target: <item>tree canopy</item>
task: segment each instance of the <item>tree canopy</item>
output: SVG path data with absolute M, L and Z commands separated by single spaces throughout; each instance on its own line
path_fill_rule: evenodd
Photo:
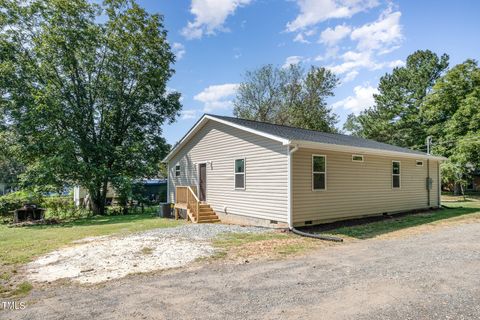
M 2 9 L 0 16 L 0 127 L 15 134 L 19 148 L 16 156 L 27 165 L 27 176 L 37 184 L 67 183 L 80 185 L 89 190 L 95 213 L 103 213 L 107 184 L 125 178 L 132 179 L 154 175 L 160 161 L 169 148 L 162 134 L 162 124 L 175 121 L 181 108 L 179 92 L 167 92 L 166 85 L 174 71 L 171 66 L 176 60 L 167 41 L 162 15 L 148 13 L 132 0 L 105 0 L 102 4 L 85 0 L 36 0 L 28 1 L 0 0 Z
M 420 115 L 420 108 L 422 104 L 438 78 L 443 74 L 448 67 L 449 56 L 445 54 L 439 56 L 429 50 L 419 50 L 408 56 L 405 66 L 394 68 L 392 72 L 381 77 L 378 88 L 379 93 L 374 96 L 375 102 L 374 106 L 366 110 L 357 116 L 353 115 L 349 116 L 344 128 L 356 135 L 404 147 L 417 148 L 423 145 L 427 135 L 426 128 Z
M 434 141 L 433 150 L 436 154 L 440 154 L 449 157 L 449 162 L 444 167 L 443 176 L 447 179 L 463 183 L 475 172 L 480 171 L 480 69 L 477 62 L 473 60 L 467 60 L 463 63 L 455 66 L 436 82 L 421 109 L 421 114 L 425 121 L 427 133 L 432 136 Z
M 241 118 L 262 121 L 277 124 L 286 125 L 327 132 L 336 132 L 335 124 L 338 122 L 338 118 L 327 105 L 326 99 L 333 95 L 333 91 L 338 83 L 338 79 L 329 69 L 312 66 L 307 72 L 298 65 L 291 65 L 287 68 L 282 68 L 266 65 L 258 69 L 246 72 L 244 80 L 240 85 L 234 104 L 234 115 Z
M 442 175 L 445 180 L 457 182 L 457 186 L 464 185 L 474 172 L 480 171 L 480 70 L 476 61 L 470 59 L 448 70 L 448 55 L 437 56 L 434 52 L 427 51 L 417 51 L 408 57 L 405 67 L 395 68 L 392 73 L 382 77 L 379 84 L 379 94 L 374 96 L 375 105 L 356 116 L 350 114 L 344 127 L 348 131 L 360 136 L 397 145 L 425 151 L 425 138 L 431 135 L 433 143 L 432 153 L 448 157 L 449 161 L 442 166 Z

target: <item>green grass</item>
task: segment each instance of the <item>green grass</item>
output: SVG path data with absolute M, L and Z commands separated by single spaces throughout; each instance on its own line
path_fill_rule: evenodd
M 356 225 L 339 227 L 332 230 L 322 231 L 328 234 L 351 237 L 359 239 L 366 239 L 391 232 L 417 226 L 444 221 L 448 219 L 457 218 L 480 217 L 480 201 L 476 201 L 468 198 L 467 201 L 461 201 L 445 204 L 450 208 L 433 211 L 400 216 L 388 218 L 384 220 Z
M 257 252 L 255 246 L 242 253 L 247 256 L 251 254 L 253 255 L 261 253 L 273 256 L 282 256 L 300 253 L 305 251 L 315 246 L 315 240 L 300 237 L 290 233 L 267 232 L 265 233 L 230 233 L 222 235 L 213 240 L 213 245 L 221 250 L 217 252 L 214 258 L 223 258 L 227 255 L 229 250 L 233 250 L 240 249 L 243 245 L 258 243 L 265 241 L 269 244 L 260 249 L 260 252 Z M 284 240 L 284 242 L 272 244 L 276 240 Z M 272 243 L 267 242 L 272 239 Z
M 231 233 L 223 234 L 213 240 L 213 246 L 220 248 L 228 248 L 238 246 L 249 243 L 254 242 L 267 240 L 278 239 L 285 239 L 289 237 L 289 235 L 285 233 L 269 232 L 265 233 Z
M 27 295 L 33 288 L 33 286 L 28 282 L 21 282 L 10 294 L 11 296 L 16 297 L 21 297 Z
M 57 225 L 39 225 L 35 226 L 10 228 L 6 225 L 0 225 L 0 260 L 3 265 L 9 265 L 25 263 L 30 261 L 37 256 L 41 255 L 80 239 L 87 237 L 109 235 L 119 233 L 128 233 L 157 228 L 174 227 L 184 222 L 155 217 L 147 214 L 134 214 L 136 215 L 104 216 L 98 216 L 80 219 Z

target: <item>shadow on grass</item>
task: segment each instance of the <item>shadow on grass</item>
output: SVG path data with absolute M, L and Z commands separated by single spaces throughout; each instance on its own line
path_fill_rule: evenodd
M 147 220 L 157 217 L 152 214 L 129 214 L 127 215 L 122 215 L 100 216 L 96 216 L 85 218 L 81 218 L 73 220 L 62 222 L 58 224 L 33 225 L 24 227 L 31 229 L 43 229 L 61 227 L 63 228 L 68 227 L 95 226 L 118 224 L 128 223 L 139 222 L 143 220 Z
M 394 215 L 364 218 L 337 222 L 315 226 L 301 228 L 305 231 L 313 233 L 325 233 L 335 235 L 342 235 L 359 239 L 366 239 L 391 232 L 403 229 L 417 226 L 433 222 L 461 216 L 471 214 L 476 212 L 480 212 L 480 208 L 468 207 L 455 207 L 426 211 L 415 213 L 406 213 Z

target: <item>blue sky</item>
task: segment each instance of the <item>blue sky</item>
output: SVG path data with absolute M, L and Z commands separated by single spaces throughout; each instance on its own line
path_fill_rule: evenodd
M 357 0 L 151 0 L 144 0 L 139 3 L 150 12 L 163 14 L 168 32 L 168 39 L 177 55 L 176 72 L 168 87 L 182 93 L 183 112 L 177 122 L 163 129 L 168 142 L 172 144 L 179 140 L 204 112 L 226 115 L 232 115 L 232 101 L 235 95 L 235 91 L 245 72 L 269 63 L 280 66 L 290 63 L 299 63 L 306 67 L 313 65 L 329 67 L 342 81 L 329 103 L 340 117 L 339 128 L 349 113 L 357 113 L 372 104 L 379 78 L 395 66 L 402 65 L 409 54 L 419 49 L 429 49 L 439 54 L 446 53 L 450 55 L 451 65 L 462 62 L 468 58 L 479 59 L 480 1 L 410 0 L 406 1 Z

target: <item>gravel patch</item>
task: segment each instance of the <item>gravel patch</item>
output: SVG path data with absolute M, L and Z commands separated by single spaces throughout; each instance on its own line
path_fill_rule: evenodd
M 190 224 L 179 227 L 157 229 L 123 236 L 111 236 L 91 237 L 76 241 L 74 246 L 60 249 L 43 256 L 27 265 L 28 279 L 38 282 L 49 282 L 61 279 L 69 279 L 81 283 L 97 283 L 124 277 L 129 274 L 181 267 L 190 263 L 199 258 L 213 255 L 215 250 L 209 241 L 221 234 L 228 233 L 256 233 L 269 231 L 268 229 L 253 227 L 243 227 L 235 225 L 209 224 Z
M 145 232 L 144 235 L 163 237 L 170 237 L 181 238 L 191 240 L 211 240 L 221 234 L 228 233 L 259 233 L 272 231 L 272 229 L 257 227 L 235 225 L 217 224 L 187 224 L 182 226 L 174 228 L 167 228 L 150 230 Z

